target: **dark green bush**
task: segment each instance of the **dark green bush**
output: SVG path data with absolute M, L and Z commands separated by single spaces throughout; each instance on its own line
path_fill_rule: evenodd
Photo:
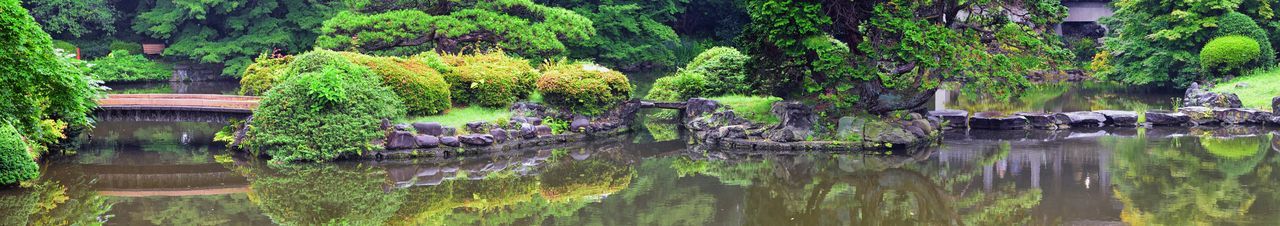
M 1202 68 L 1207 74 L 1228 75 L 1238 75 L 1245 65 L 1259 57 L 1260 52 L 1259 42 L 1251 38 L 1243 36 L 1224 36 L 1212 40 L 1204 46 L 1200 53 L 1200 61 Z
M 425 61 L 395 57 L 378 57 L 346 52 L 342 54 L 353 62 L 370 68 L 374 73 L 382 78 L 383 83 L 397 93 L 407 106 L 410 114 L 426 115 L 440 113 L 452 107 L 448 83 L 444 80 L 442 75 Z
M 98 91 L 85 74 L 87 70 L 83 61 L 71 59 L 69 55 L 56 53 L 53 48 L 50 36 L 43 31 L 17 0 L 0 0 L 0 121 L 7 122 L 26 138 L 30 148 L 38 155 L 43 153 L 47 146 L 65 138 L 63 131 L 68 128 L 89 126 L 88 114 L 96 105 L 94 98 Z
M 116 51 L 126 51 L 129 53 L 135 53 L 139 54 L 142 53 L 142 47 L 140 43 L 133 42 L 129 42 L 118 40 L 113 40 L 109 45 L 109 50 L 113 52 Z
M 618 103 L 629 98 L 632 88 L 626 76 L 619 72 L 595 64 L 579 63 L 566 64 L 554 63 L 546 66 L 543 70 L 543 75 L 537 83 L 538 91 L 543 95 L 544 99 L 549 105 L 563 109 L 567 109 L 579 114 L 593 115 L 601 113 Z
M 164 81 L 172 78 L 172 70 L 170 66 L 149 60 L 145 56 L 122 50 L 116 50 L 106 56 L 89 62 L 94 65 L 90 69 L 94 78 L 107 82 L 160 81 Z
M 538 77 L 538 72 L 525 59 L 509 56 L 502 52 L 494 52 L 490 53 L 466 55 L 444 55 L 443 59 L 445 63 L 451 66 L 450 72 L 445 73 L 445 79 L 451 86 L 452 97 L 455 102 L 490 107 L 505 107 L 532 92 Z
M 38 167 L 34 161 L 27 144 L 23 141 L 21 136 L 13 126 L 6 124 L 0 126 L 0 186 L 15 184 L 19 182 L 36 178 L 39 174 Z
M 1257 67 L 1270 65 L 1275 63 L 1275 51 L 1272 46 L 1267 31 L 1260 27 L 1259 24 L 1247 15 L 1237 12 L 1231 12 L 1222 16 L 1218 21 L 1218 28 L 1215 33 L 1215 37 L 1229 36 L 1236 35 L 1249 37 L 1259 43 L 1260 54 L 1255 60 L 1244 65 L 1246 69 L 1256 68 Z
M 294 60 L 294 57 L 289 56 L 278 58 L 272 58 L 264 53 L 255 59 L 254 63 L 246 67 L 244 75 L 241 78 L 241 88 L 239 92 L 242 95 L 263 95 L 275 85 L 284 80 L 280 78 L 287 72 L 290 63 Z
M 340 57 L 335 58 L 322 56 L 336 54 L 320 53 L 312 56 L 305 54 L 299 57 L 290 68 L 291 72 L 301 74 L 286 77 L 283 82 L 268 92 L 254 116 L 246 146 L 253 151 L 265 151 L 275 162 L 306 161 L 327 161 L 346 155 L 354 155 L 375 148 L 369 141 L 383 138 L 385 134 L 379 129 L 382 119 L 404 117 L 405 111 L 400 107 L 404 103 L 389 89 L 381 86 L 380 78 L 364 67 L 350 62 Z
M 747 80 L 746 64 L 750 59 L 750 57 L 731 47 L 714 47 L 703 52 L 693 59 L 684 69 L 694 73 L 702 74 L 707 80 L 707 92 L 713 95 L 738 94 L 749 93 L 751 85 Z

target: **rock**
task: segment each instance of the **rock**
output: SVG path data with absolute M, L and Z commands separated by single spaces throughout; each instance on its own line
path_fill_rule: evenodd
M 722 138 L 743 139 L 747 138 L 746 128 L 740 125 L 736 125 L 730 126 L 721 127 L 719 132 L 722 136 Z
M 518 135 L 516 136 L 526 139 L 532 139 L 538 137 L 538 135 L 537 126 L 531 125 L 533 124 L 523 123 L 525 124 L 521 124 Z
M 865 123 L 865 119 L 860 118 L 856 117 L 850 117 L 846 116 L 839 119 L 837 126 L 837 137 L 842 138 L 849 137 L 855 135 L 861 135 L 861 129 L 864 123 Z
M 1205 107 L 1184 107 L 1179 109 L 1178 108 L 1178 112 L 1185 114 L 1190 117 L 1192 123 L 1196 125 L 1211 125 L 1220 123 L 1221 122 L 1217 119 L 1213 110 Z
M 523 102 L 518 102 L 513 104 L 509 107 L 509 111 L 514 115 L 523 116 L 541 116 L 545 111 L 545 107 L 535 103 Z
M 545 125 L 537 125 L 539 126 L 535 126 L 535 129 L 537 136 L 551 136 L 553 132 L 551 128 L 549 126 Z
M 774 115 L 780 120 L 779 126 L 792 128 L 800 130 L 811 130 L 814 124 L 817 120 L 817 116 L 814 112 L 812 106 L 796 101 L 781 101 L 773 104 L 771 112 Z
M 393 126 L 396 131 L 410 131 L 411 127 L 410 125 L 406 124 L 397 124 Z
M 1242 104 L 1238 96 L 1232 93 L 1214 93 L 1209 90 L 1213 87 L 1206 86 L 1202 87 L 1197 83 L 1193 83 L 1187 90 L 1185 93 L 1183 105 L 1190 107 L 1232 108 L 1241 108 Z
M 494 128 L 489 131 L 489 133 L 493 138 L 495 142 L 499 142 L 499 143 L 507 141 L 509 135 L 506 130 L 498 128 Z
M 1106 116 L 1100 113 L 1083 111 L 1059 113 L 1054 116 L 1062 119 L 1066 119 L 1065 124 L 1075 127 L 1098 127 L 1103 125 L 1106 121 Z
M 419 148 L 434 148 L 440 146 L 440 140 L 438 137 L 431 135 L 416 135 L 415 138 Z
M 418 133 L 426 135 L 437 136 L 443 135 L 444 130 L 441 124 L 433 122 L 418 122 L 413 124 L 413 126 Z
M 389 119 L 384 118 L 384 119 L 381 120 L 379 130 L 384 130 L 384 131 L 392 127 L 392 121 Z M 239 146 L 237 145 L 232 145 L 235 146 Z
M 414 136 L 413 133 L 406 131 L 394 131 L 388 136 L 387 141 L 385 148 L 389 150 L 399 150 L 416 148 L 418 145 Z
M 1222 109 L 1214 109 L 1213 111 L 1214 117 L 1223 123 L 1232 125 L 1250 123 L 1250 119 L 1254 117 L 1254 114 L 1260 111 L 1250 109 L 1236 108 L 1224 108 Z
M 984 112 L 975 114 L 970 118 L 968 123 L 971 129 L 1006 130 L 1014 130 L 1025 129 L 1028 125 L 1027 119 L 1021 116 L 1012 116 L 994 112 Z
M 929 137 L 932 132 L 936 131 L 935 127 L 932 123 L 925 119 L 916 119 L 909 122 L 910 126 L 913 126 L 921 129 L 924 134 L 922 134 L 921 138 Z
M 444 137 L 440 137 L 440 143 L 447 146 L 454 147 L 460 147 L 461 143 L 458 137 L 452 136 L 446 136 Z
M 465 125 L 466 131 L 470 133 L 476 134 L 477 133 L 483 133 L 487 132 L 488 129 L 493 127 L 491 123 L 482 121 L 477 121 L 475 122 L 470 122 Z
M 1248 123 L 1255 124 L 1269 124 L 1271 118 L 1276 115 L 1271 112 L 1263 111 L 1261 110 L 1251 109 L 1251 115 L 1249 119 L 1248 118 Z
M 1027 119 L 1028 124 L 1032 127 L 1038 129 L 1058 129 L 1060 124 L 1065 124 L 1065 116 L 1060 116 L 1056 114 L 1038 113 L 1030 113 L 1025 112 L 1021 113 L 1016 113 L 1015 115 L 1021 116 Z
M 967 111 L 959 110 L 939 110 L 935 111 L 929 111 L 928 114 L 932 116 L 938 117 L 944 121 L 944 124 L 950 124 L 948 125 L 943 125 L 943 127 L 967 128 L 968 117 L 969 113 Z
M 767 140 L 784 143 L 795 142 L 804 140 L 805 137 L 797 132 L 787 128 L 780 128 L 769 131 L 765 135 Z
M 1152 125 L 1157 126 L 1164 126 L 1183 125 L 1189 123 L 1191 119 L 1187 114 L 1177 112 L 1159 111 L 1147 111 L 1145 114 L 1146 118 L 1146 122 Z
M 716 101 L 707 99 L 699 98 L 692 98 L 687 101 L 686 108 L 684 112 L 684 120 L 690 120 L 718 111 L 721 105 Z
M 1138 113 L 1131 111 L 1101 110 L 1095 112 L 1103 115 L 1106 119 L 1105 124 L 1115 126 L 1120 126 L 1129 127 L 1136 126 L 1138 119 Z
M 923 138 L 928 137 L 928 132 L 925 131 L 925 128 L 923 128 L 913 122 L 907 121 L 909 122 L 904 122 L 902 125 L 904 130 L 908 131 L 910 133 L 918 138 Z
M 458 139 L 461 143 L 470 145 L 479 146 L 487 146 L 493 144 L 495 140 L 494 136 L 487 134 L 470 134 L 472 135 L 459 136 Z
M 1277 115 L 1280 115 L 1280 96 L 1276 96 L 1278 97 L 1274 97 L 1272 103 L 1272 112 Z
M 878 120 L 867 120 L 863 128 L 864 135 L 863 139 L 864 145 L 885 147 L 888 144 L 896 146 L 902 146 L 919 142 L 921 137 L 927 135 L 925 131 L 921 128 L 915 127 L 905 123 L 889 123 Z
M 585 132 L 591 127 L 591 123 L 588 117 L 582 116 L 575 116 L 569 126 L 570 130 L 574 132 Z
M 739 125 L 748 124 L 747 120 L 737 117 L 735 112 L 731 110 L 725 110 L 698 117 L 691 120 L 686 124 L 686 128 L 695 131 L 706 131 L 713 130 L 720 127 L 732 125 Z
M 443 127 L 442 131 L 442 136 L 456 136 L 457 134 L 457 129 L 453 127 Z

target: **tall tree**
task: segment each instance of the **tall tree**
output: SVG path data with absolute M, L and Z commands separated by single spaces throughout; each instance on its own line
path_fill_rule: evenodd
M 655 67 L 667 67 L 677 64 L 674 48 L 680 40 L 674 29 L 668 25 L 675 21 L 675 15 L 684 11 L 684 7 L 689 0 L 539 0 L 543 3 L 568 8 L 590 19 L 599 35 L 581 42 L 567 43 L 571 58 L 594 59 L 610 67 L 632 70 Z
M 30 10 L 31 15 L 39 22 L 44 30 L 56 36 L 60 35 L 77 38 L 92 34 L 110 34 L 116 31 L 114 24 L 118 19 L 114 4 L 109 4 L 108 0 L 40 0 L 38 1 L 25 1 L 23 6 Z
M 318 34 L 321 23 L 345 6 L 335 0 L 203 0 L 199 1 L 179 0 L 142 0 L 132 26 L 133 30 L 154 39 L 167 40 L 169 46 L 163 54 L 211 63 L 225 63 L 224 75 L 239 76 L 244 68 L 260 53 L 281 49 L 289 53 L 297 53 L 310 50 Z
M 919 110 L 942 82 L 962 82 L 966 91 L 1009 97 L 1026 85 L 1024 74 L 1038 70 L 1051 70 L 1070 56 L 1060 43 L 1047 36 L 1050 25 L 1060 22 L 1067 10 L 1055 0 L 935 0 L 931 1 L 901 0 L 850 1 L 844 0 L 802 1 L 798 0 L 748 0 L 746 4 L 753 21 L 743 33 L 742 40 L 748 52 L 753 55 L 757 85 L 774 94 L 815 98 L 835 109 L 863 109 L 875 113 L 904 109 Z

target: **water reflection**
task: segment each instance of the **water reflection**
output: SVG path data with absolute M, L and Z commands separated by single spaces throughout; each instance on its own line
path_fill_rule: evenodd
M 1280 222 L 1276 152 L 1280 139 L 1265 128 L 1237 127 L 1210 129 L 1083 129 L 1063 131 L 950 131 L 943 146 L 910 156 L 871 156 L 823 153 L 766 154 L 713 151 L 687 147 L 684 140 L 657 142 L 648 134 L 543 150 L 441 159 L 396 160 L 317 164 L 269 165 L 260 160 L 228 153 L 219 145 L 207 141 L 217 125 L 192 123 L 135 123 L 99 126 L 76 157 L 48 159 L 42 177 L 24 188 L 0 190 L 0 205 L 2 225 L 114 224 L 119 225 L 702 225 L 975 225 L 1222 224 L 1267 225 Z M 183 142 L 182 133 L 193 139 Z
M 972 112 L 986 112 L 990 111 L 1010 113 L 1019 112 L 1059 112 L 1105 110 L 1137 110 L 1158 109 L 1171 110 L 1177 100 L 1184 95 L 1180 91 L 1157 87 L 1137 87 L 1125 85 L 1097 82 L 1045 84 L 1030 87 L 1017 97 L 1009 100 L 1001 100 L 980 94 L 968 94 L 956 91 L 939 90 L 935 95 L 931 110 L 946 109 L 957 109 Z

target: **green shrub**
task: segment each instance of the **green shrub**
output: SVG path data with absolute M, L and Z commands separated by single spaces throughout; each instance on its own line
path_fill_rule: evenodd
M 70 53 L 75 53 L 78 48 L 78 47 L 71 43 L 66 41 L 60 40 L 53 40 L 52 43 L 54 49 L 60 49 Z
M 63 131 L 68 128 L 89 126 L 88 114 L 96 106 L 95 97 L 99 91 L 86 75 L 87 69 L 84 62 L 73 59 L 67 54 L 61 54 L 53 49 L 50 36 L 44 32 L 21 5 L 16 0 L 0 0 L 0 121 L 7 122 L 26 138 L 30 148 L 38 155 L 43 153 L 47 146 L 65 137 Z
M 15 184 L 19 182 L 36 178 L 39 174 L 38 167 L 34 161 L 27 144 L 23 141 L 21 136 L 15 128 L 10 124 L 0 125 L 0 186 Z
M 383 138 L 385 134 L 379 130 L 381 120 L 403 117 L 405 113 L 401 107 L 403 103 L 391 90 L 382 86 L 379 78 L 368 69 L 350 62 L 340 57 L 335 58 L 322 56 L 336 54 L 321 53 L 311 56 L 303 53 L 290 68 L 291 73 L 301 74 L 286 77 L 284 81 L 267 93 L 253 117 L 247 147 L 254 151 L 265 151 L 277 162 L 304 161 L 327 161 L 346 155 L 358 154 L 374 148 L 370 141 Z
M 551 106 L 570 110 L 579 114 L 593 115 L 601 113 L 619 102 L 629 98 L 632 88 L 626 76 L 619 72 L 595 64 L 579 63 L 568 64 L 554 63 L 546 66 L 543 70 L 543 75 L 537 83 L 538 92 L 542 94 L 545 101 Z
M 693 71 L 683 70 L 673 75 L 664 77 L 657 79 L 649 92 L 644 99 L 658 101 L 683 101 L 688 99 L 702 96 L 709 93 L 707 88 L 709 83 L 708 79 L 701 73 Z
M 145 56 L 121 50 L 110 52 L 107 56 L 90 61 L 94 65 L 90 68 L 94 78 L 107 82 L 124 82 L 147 81 L 164 81 L 172 78 L 172 70 L 170 66 L 149 60 Z
M 452 107 L 449 86 L 440 73 L 426 61 L 418 59 L 408 59 L 396 57 L 378 57 L 346 52 L 342 54 L 353 62 L 370 68 L 374 73 L 382 78 L 383 84 L 395 91 L 407 106 L 409 114 L 427 115 L 440 113 Z
M 1260 53 L 1259 43 L 1251 38 L 1243 36 L 1224 36 L 1212 40 L 1204 46 L 1200 53 L 1200 60 L 1203 70 L 1208 74 L 1225 75 L 1235 75 L 1239 73 L 1245 64 L 1259 57 Z
M 769 96 L 767 97 L 730 95 L 732 96 L 724 96 L 709 98 L 716 101 L 730 109 L 734 110 L 737 115 L 753 122 L 761 123 L 769 125 L 778 123 L 779 119 L 771 112 L 773 103 L 783 100 L 781 98 Z
M 290 63 L 294 60 L 294 56 L 287 56 L 279 58 L 271 58 L 268 54 L 264 53 L 255 59 L 254 63 L 245 68 L 245 72 L 241 77 L 241 88 L 239 92 L 242 95 L 265 95 L 267 91 L 276 84 L 284 80 L 281 78 L 286 73 Z
M 751 87 L 747 79 L 746 63 L 750 60 L 750 57 L 731 47 L 714 47 L 703 52 L 693 59 L 684 69 L 694 73 L 702 74 L 707 80 L 707 92 L 712 95 L 741 94 L 749 92 Z
M 126 51 L 129 53 L 142 53 L 142 44 L 134 42 L 129 42 L 118 40 L 113 40 L 109 45 L 109 50 L 113 52 L 116 51 Z
M 1218 21 L 1218 27 L 1214 35 L 1218 37 L 1236 35 L 1248 37 L 1258 42 L 1260 51 L 1260 55 L 1252 62 L 1248 62 L 1245 69 L 1249 69 L 1274 64 L 1276 54 L 1266 30 L 1260 27 L 1259 24 L 1247 15 L 1237 12 L 1231 12 L 1222 16 Z
M 445 79 L 451 86 L 450 91 L 455 102 L 490 107 L 505 107 L 521 98 L 527 97 L 533 90 L 538 74 L 526 59 L 508 56 L 502 52 L 491 52 L 493 53 L 466 55 L 443 55 L 443 61 L 452 67 L 445 75 Z

